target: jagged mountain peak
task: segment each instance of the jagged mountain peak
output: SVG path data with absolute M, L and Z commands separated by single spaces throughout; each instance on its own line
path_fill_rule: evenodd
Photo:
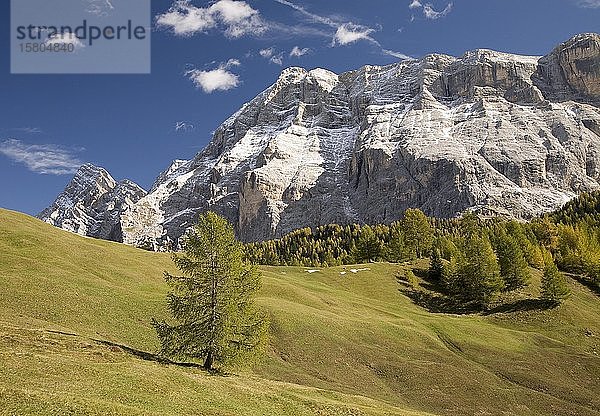
M 243 106 L 217 129 L 209 145 L 189 161 L 177 160 L 158 177 L 150 192 L 120 211 L 119 226 L 125 243 L 175 244 L 201 211 L 214 210 L 234 223 L 239 237 L 247 241 L 278 237 L 296 228 L 336 222 L 384 223 L 398 219 L 406 208 L 417 207 L 432 216 L 453 217 L 467 210 L 493 215 L 525 218 L 557 208 L 580 192 L 600 188 L 600 50 L 597 34 L 576 36 L 542 57 L 523 56 L 483 49 L 467 52 L 459 58 L 437 53 L 384 66 L 368 65 L 339 75 L 325 69 L 286 68 L 272 85 Z M 82 210 L 89 209 L 90 203 L 78 201 Z
M 133 181 L 126 179 L 118 182 L 103 168 L 87 163 L 79 168 L 71 181 L 50 207 L 41 212 L 38 217 L 51 224 L 79 234 L 117 241 L 122 241 L 122 234 L 120 222 L 120 215 L 148 193 Z
M 165 171 L 161 172 L 155 181 L 151 188 L 150 192 L 154 191 L 163 183 L 176 176 L 188 166 L 191 162 L 190 160 L 176 159 L 171 164 Z
M 574 47 L 578 45 L 585 44 L 583 45 L 593 42 L 600 43 L 600 34 L 591 32 L 585 33 L 578 34 L 574 36 L 568 40 L 558 45 L 556 49 L 561 49 L 570 48 Z
M 98 195 L 106 192 L 112 189 L 116 186 L 116 182 L 112 176 L 103 168 L 90 163 L 86 163 L 78 168 L 73 178 L 66 188 L 62 195 L 75 202 L 83 198 L 89 197 L 94 198 Z

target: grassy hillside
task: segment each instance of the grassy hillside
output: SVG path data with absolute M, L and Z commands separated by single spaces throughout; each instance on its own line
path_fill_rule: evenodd
M 0 210 L 0 414 L 72 414 L 327 415 L 477 414 L 498 415 L 600 415 L 600 298 L 577 281 L 569 281 L 574 294 L 557 310 L 538 310 L 523 302 L 506 312 L 487 315 L 455 315 L 429 312 L 413 303 L 394 276 L 415 265 L 382 264 L 329 268 L 310 273 L 305 268 L 263 267 L 264 283 L 259 302 L 271 315 L 272 335 L 270 353 L 253 371 L 224 377 L 208 375 L 199 368 L 157 363 L 146 352 L 153 352 L 157 345 L 149 318 L 164 316 L 165 287 L 161 271 L 173 269 L 168 255 L 146 252 L 118 244 L 74 236 L 21 214 Z

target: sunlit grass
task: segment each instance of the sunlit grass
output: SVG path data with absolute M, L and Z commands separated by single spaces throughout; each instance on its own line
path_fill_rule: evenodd
M 527 310 L 491 315 L 433 314 L 416 305 L 403 293 L 395 275 L 409 267 L 425 267 L 424 262 L 408 265 L 378 264 L 330 268 L 311 273 L 300 267 L 263 267 L 263 285 L 258 302 L 271 315 L 271 344 L 265 359 L 251 371 L 223 376 L 210 376 L 200 369 L 161 364 L 135 357 L 124 349 L 100 344 L 94 340 L 107 340 L 152 353 L 158 345 L 149 318 L 165 316 L 163 270 L 174 271 L 169 256 L 69 234 L 21 214 L 0 210 L 0 414 L 103 414 L 316 415 L 409 414 L 409 410 L 437 414 L 506 414 L 511 415 L 600 414 L 600 301 L 596 295 L 572 280 L 573 295 L 561 308 L 550 310 Z

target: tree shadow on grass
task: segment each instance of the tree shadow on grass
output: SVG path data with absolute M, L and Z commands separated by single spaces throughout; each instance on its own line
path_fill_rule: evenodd
M 471 314 L 481 312 L 481 306 L 471 302 L 466 302 L 464 303 L 457 299 L 448 295 L 434 291 L 407 287 L 409 288 L 400 288 L 399 291 L 411 299 L 413 303 L 425 309 L 429 312 L 434 313 L 463 314 Z
M 520 299 L 509 303 L 505 303 L 497 305 L 490 309 L 483 312 L 485 316 L 486 315 L 491 315 L 497 313 L 505 313 L 524 312 L 538 310 L 544 310 L 551 309 L 555 307 L 559 306 L 560 303 L 539 299 Z
M 133 348 L 123 344 L 101 339 L 91 338 L 90 340 L 97 344 L 109 347 L 114 352 L 119 352 L 121 351 L 134 356 L 140 359 L 167 365 L 172 365 L 187 368 L 197 368 L 202 369 L 212 375 L 227 376 L 231 374 L 220 369 L 216 369 L 206 370 L 203 365 L 192 362 L 178 362 L 157 354 Z M 45 332 L 59 335 L 77 337 L 82 337 L 75 333 L 68 332 L 57 330 L 45 330 Z
M 197 363 L 181 362 L 173 361 L 169 359 L 156 354 L 137 349 L 121 344 L 105 340 L 95 339 L 92 340 L 98 344 L 120 349 L 125 352 L 143 360 L 155 362 L 163 364 L 174 365 L 182 367 L 193 368 L 202 368 L 204 367 Z
M 423 308 L 432 313 L 467 314 L 477 313 L 481 311 L 481 306 L 473 302 L 467 302 L 452 296 L 446 292 L 440 282 L 429 280 L 427 271 L 422 269 L 412 269 L 413 273 L 422 279 L 418 287 L 412 287 L 404 280 L 397 275 L 397 281 L 401 286 L 398 290 L 403 294 L 412 300 L 413 303 Z
M 586 287 L 597 295 L 600 296 L 600 284 L 599 284 L 588 278 L 584 276 L 576 274 L 568 273 L 566 273 L 567 276 L 575 280 L 581 284 Z
M 488 307 L 478 302 L 465 299 L 460 297 L 454 296 L 447 291 L 439 281 L 431 280 L 426 271 L 420 269 L 416 269 L 412 272 L 423 280 L 418 287 L 412 287 L 405 281 L 397 276 L 397 281 L 401 286 L 398 290 L 411 299 L 413 303 L 423 308 L 432 313 L 440 313 L 464 315 L 469 314 L 477 314 L 490 315 L 498 313 L 511 313 L 527 311 L 551 309 L 559 305 L 558 303 L 537 299 L 520 299 L 508 302 L 492 305 Z

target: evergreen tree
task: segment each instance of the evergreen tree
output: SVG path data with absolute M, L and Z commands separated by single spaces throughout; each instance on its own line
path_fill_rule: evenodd
M 405 276 L 406 282 L 407 282 L 409 286 L 413 289 L 417 289 L 419 286 L 419 281 L 418 279 L 412 270 L 407 270 Z
M 543 218 L 532 221 L 531 226 L 539 243 L 544 247 L 549 250 L 553 250 L 557 247 L 558 241 L 558 234 L 556 226 L 550 220 L 549 216 L 544 216 Z
M 455 257 L 451 257 L 447 263 L 443 265 L 441 280 L 444 287 L 450 294 L 455 295 L 460 295 L 461 287 L 459 279 L 458 261 Z
M 477 302 L 482 305 L 486 305 L 494 299 L 499 291 L 503 289 L 504 285 L 503 281 L 500 275 L 500 270 L 496 256 L 489 241 L 483 237 L 473 236 L 465 240 L 464 249 L 464 255 L 458 265 L 458 271 L 460 282 L 464 290 L 464 295 L 469 299 Z
M 232 225 L 226 220 L 211 211 L 200 216 L 199 221 L 185 239 L 183 255 L 173 255 L 173 261 L 183 276 L 174 276 L 165 272 L 165 279 L 171 290 L 167 297 L 168 307 L 175 323 L 160 322 L 153 320 L 152 324 L 156 330 L 161 344 L 161 354 L 171 357 L 203 359 L 205 368 L 211 370 L 215 362 L 223 365 L 242 364 L 261 350 L 265 343 L 267 327 L 265 317 L 255 310 L 252 297 L 260 287 L 260 275 L 255 267 L 245 265 L 242 260 L 243 255 L 242 246 L 235 238 Z
M 528 237 L 524 225 L 513 220 L 507 223 L 505 227 L 507 232 L 517 243 L 523 253 L 525 259 L 530 266 L 542 271 L 544 266 L 544 262 L 541 250 L 537 243 L 535 245 L 529 237 Z M 534 235 L 532 234 L 531 239 L 536 240 Z
M 475 213 L 471 212 L 467 212 L 460 218 L 460 231 L 463 236 L 467 238 L 472 238 L 481 234 L 481 229 L 479 217 Z
M 541 299 L 559 304 L 571 294 L 565 276 L 558 269 L 554 262 L 550 253 L 545 253 L 544 257 L 546 262 L 541 283 Z
M 384 255 L 386 259 L 391 262 L 398 262 L 402 261 L 405 257 L 405 251 L 403 243 L 403 236 L 400 227 L 399 223 L 395 223 L 391 225 L 390 233 L 390 237 L 387 245 L 385 246 Z
M 440 281 L 442 277 L 443 270 L 444 266 L 440 250 L 437 246 L 432 249 L 430 258 L 430 262 L 429 275 L 430 279 L 436 281 Z
M 542 250 L 539 246 L 531 244 L 531 252 L 530 250 L 531 256 L 527 260 L 530 265 L 531 266 L 541 271 L 544 267 L 544 262 Z
M 498 235 L 495 240 L 496 246 L 496 251 L 500 268 L 500 273 L 505 285 L 504 289 L 510 291 L 518 289 L 527 285 L 530 279 L 530 274 L 527 262 L 516 240 L 511 237 L 502 231 Z
M 382 253 L 383 249 L 383 244 L 377 237 L 370 226 L 364 226 L 361 230 L 360 235 L 357 241 L 354 256 L 357 262 L 370 262 L 378 259 Z
M 418 209 L 407 209 L 400 223 L 400 226 L 402 230 L 403 244 L 410 259 L 420 258 L 426 255 L 430 250 L 433 238 L 433 230 L 427 218 L 423 212 Z

